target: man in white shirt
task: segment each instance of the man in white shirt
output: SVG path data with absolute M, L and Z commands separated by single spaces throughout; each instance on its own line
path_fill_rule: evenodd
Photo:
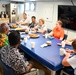
M 71 66 L 74 70 L 74 74 L 76 75 L 76 39 L 72 42 L 72 46 L 74 50 L 66 50 L 66 53 L 64 59 L 62 61 L 63 66 L 67 67 Z M 73 53 L 75 54 L 71 57 L 70 57 L 72 52 Z
M 25 13 L 23 13 L 23 19 L 19 22 L 17 22 L 17 24 L 26 25 L 30 24 L 29 23 L 28 19 L 27 18 L 27 14 Z

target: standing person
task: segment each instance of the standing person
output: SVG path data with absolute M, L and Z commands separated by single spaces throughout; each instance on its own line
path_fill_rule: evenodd
M 45 23 L 44 19 L 39 19 L 39 25 L 35 26 L 33 29 L 33 30 L 41 33 L 45 33 L 47 30 L 46 26 L 43 24 Z
M 26 61 L 23 56 L 23 55 L 20 54 L 18 48 L 18 47 L 20 43 L 20 36 L 19 32 L 15 31 L 13 31 L 8 35 L 9 45 L 7 46 L 5 46 L 1 48 L 0 53 L 1 59 L 5 64 L 14 69 L 17 73 L 18 74 L 23 74 L 27 72 L 29 72 L 32 67 L 32 66 L 31 62 L 28 66 L 26 62 Z
M 62 23 L 63 25 L 62 21 L 58 20 L 56 23 L 56 27 L 52 30 L 53 31 L 49 33 L 48 36 L 53 36 L 58 39 L 63 40 L 64 36 L 64 31 L 62 27 Z
M 33 16 L 31 18 L 32 21 L 29 25 L 30 28 L 33 28 L 39 24 L 36 22 L 36 18 L 37 17 Z
M 0 48 L 9 44 L 8 40 L 8 36 L 7 35 L 9 31 L 9 28 L 7 24 L 3 23 L 0 25 Z
M 16 22 L 16 24 L 27 25 L 29 24 L 29 22 L 27 18 L 27 14 L 25 13 L 23 13 L 23 18 L 20 22 Z

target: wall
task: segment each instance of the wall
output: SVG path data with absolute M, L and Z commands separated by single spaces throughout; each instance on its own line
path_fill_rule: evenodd
M 57 19 L 58 15 L 58 5 L 72 5 L 71 1 L 70 0 L 64 1 L 63 1 L 59 0 L 61 1 L 57 1 L 53 2 L 55 1 L 49 2 L 37 2 L 36 9 L 37 10 L 33 12 L 32 10 L 32 12 L 28 11 L 24 11 L 28 14 L 29 19 L 32 15 L 35 15 L 37 18 L 37 22 L 39 18 L 44 18 L 45 20 L 45 25 L 47 25 L 47 28 L 53 29 L 55 26 L 55 24 L 58 18 Z M 73 38 L 75 35 L 76 31 L 68 30 L 69 29 L 64 29 L 66 34 L 68 34 L 68 38 Z M 74 4 L 76 4 L 76 1 L 74 1 Z
M 69 0 L 63 1 L 65 0 L 61 0 L 59 1 L 44 2 L 37 2 L 36 9 L 36 11 L 24 11 L 27 13 L 29 20 L 33 14 L 34 15 L 37 17 L 37 22 L 39 18 L 44 18 L 45 20 L 45 24 L 47 27 L 48 28 L 53 29 L 55 26 L 55 24 L 57 20 L 58 14 L 57 16 L 58 12 L 58 5 L 72 5 L 71 1 Z M 68 38 L 71 38 L 75 36 L 76 31 L 69 30 L 65 29 L 65 33 L 69 34 L 68 35 Z M 2 4 L 0 1 L 0 12 L 1 10 L 4 11 L 5 9 L 1 7 L 1 3 Z M 75 6 L 76 5 L 76 1 L 74 1 Z M 7 3 L 6 1 L 5 3 Z
M 58 12 L 58 5 L 71 5 L 73 4 L 69 1 L 62 1 L 64 2 L 60 1 L 62 2 L 54 2 L 54 15 L 53 13 L 54 17 L 53 15 L 53 21 L 50 23 L 53 24 L 55 27 L 55 21 L 57 20 L 58 14 L 57 16 Z M 64 32 L 68 34 L 68 38 L 71 38 L 75 37 L 76 33 L 76 31 L 69 30 L 67 29 L 63 29 L 66 31 Z M 75 6 L 76 5 L 76 1 L 74 1 Z
M 36 9 L 36 11 L 24 11 L 27 13 L 29 20 L 33 14 L 33 16 L 36 16 L 37 20 L 37 22 L 40 18 L 44 18 L 45 20 L 45 25 L 47 25 L 47 28 L 51 28 L 52 30 L 53 26 L 52 23 L 53 23 L 54 9 L 54 3 L 52 2 L 37 2 Z
M 0 1 L 0 14 L 1 12 L 1 11 L 5 11 L 5 8 L 2 7 L 2 4 L 7 4 L 11 2 L 4 1 Z

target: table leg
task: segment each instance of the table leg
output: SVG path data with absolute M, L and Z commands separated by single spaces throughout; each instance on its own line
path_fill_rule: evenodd
M 56 71 L 51 70 L 51 75 L 56 75 Z

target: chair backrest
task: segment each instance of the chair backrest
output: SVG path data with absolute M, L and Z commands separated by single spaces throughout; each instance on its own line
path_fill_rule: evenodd
M 16 75 L 15 71 L 11 68 L 1 61 L 1 58 L 0 60 L 0 65 L 1 65 L 3 69 L 4 75 Z
M 67 34 L 64 34 L 64 36 L 63 40 L 66 40 L 68 36 Z M 50 33 L 52 30 L 48 28 L 47 31 L 47 33 Z
M 67 34 L 64 34 L 64 36 L 63 40 L 66 40 L 68 36 Z
M 47 31 L 47 33 L 50 33 L 52 30 L 48 28 Z
M 71 67 L 64 67 L 61 71 L 60 75 L 76 75 L 74 73 L 74 69 Z

